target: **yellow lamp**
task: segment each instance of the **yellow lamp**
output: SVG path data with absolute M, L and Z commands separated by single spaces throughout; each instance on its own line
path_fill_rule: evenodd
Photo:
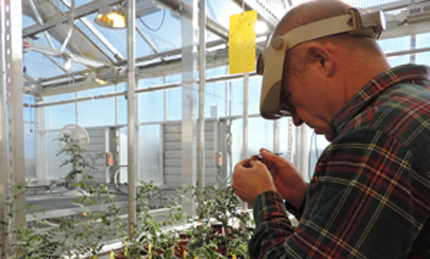
M 100 8 L 100 9 L 94 21 L 97 24 L 104 27 L 118 29 L 122 29 L 126 27 L 126 18 L 121 9 L 116 10 L 112 7 L 108 6 L 107 6 Z

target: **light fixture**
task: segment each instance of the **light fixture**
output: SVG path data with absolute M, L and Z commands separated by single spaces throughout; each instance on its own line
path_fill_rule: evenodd
M 115 8 L 109 6 L 105 6 L 101 8 L 100 8 L 96 17 L 94 21 L 97 24 L 104 27 L 118 29 L 122 29 L 126 27 L 126 18 L 123 12 L 122 8 L 115 9 Z
M 95 82 L 96 82 L 100 85 L 106 85 L 108 82 L 104 80 L 97 78 L 95 78 Z
M 63 64 L 64 70 L 67 72 L 69 72 L 72 66 L 71 59 L 71 57 L 67 55 L 66 54 L 63 58 L 64 63 Z

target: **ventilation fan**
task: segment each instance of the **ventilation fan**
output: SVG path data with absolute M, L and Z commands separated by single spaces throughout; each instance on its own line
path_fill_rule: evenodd
M 59 140 L 59 145 L 62 150 L 66 150 L 70 148 L 71 146 L 75 145 L 81 149 L 82 150 L 86 150 L 88 146 L 89 142 L 89 137 L 88 133 L 83 127 L 76 124 L 70 124 L 65 126 L 60 130 L 59 135 L 58 142 Z

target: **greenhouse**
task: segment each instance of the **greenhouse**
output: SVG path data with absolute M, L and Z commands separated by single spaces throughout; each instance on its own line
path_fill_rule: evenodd
M 260 113 L 263 77 L 255 71 L 257 56 L 268 46 L 275 27 L 288 10 L 306 1 L 296 0 L 2 0 L 0 4 L 2 89 L 0 96 L 1 117 L 0 188 L 1 207 L 0 220 L 2 258 L 118 258 L 118 253 L 138 239 L 150 257 L 157 248 L 154 238 L 163 236 L 150 231 L 181 227 L 190 222 L 167 225 L 174 208 L 177 218 L 195 217 L 208 212 L 202 206 L 210 206 L 205 201 L 228 195 L 224 200 L 233 202 L 233 209 L 251 214 L 252 207 L 241 201 L 231 189 L 235 164 L 257 154 L 262 146 L 292 162 L 306 182 L 310 181 L 319 157 L 329 143 L 323 135 L 316 135 L 313 129 L 303 124 L 297 128 L 290 116 L 277 120 L 266 120 Z M 352 7 L 381 12 L 387 25 L 377 41 L 391 66 L 412 63 L 430 66 L 430 0 L 346 0 Z M 186 258 L 186 252 L 171 247 L 171 256 L 153 258 Z M 201 258 L 229 258 L 235 249 L 227 248 L 227 252 Z M 36 247 L 51 247 L 53 257 L 37 252 Z M 151 230 L 141 226 L 149 217 L 156 226 Z M 25 257 L 20 249 L 34 252 Z M 46 238 L 43 233 L 53 234 L 53 239 Z M 141 237 L 149 233 L 155 234 L 148 239 Z M 164 249 L 172 241 L 162 241 Z M 119 16 L 114 19 L 110 17 L 111 12 Z

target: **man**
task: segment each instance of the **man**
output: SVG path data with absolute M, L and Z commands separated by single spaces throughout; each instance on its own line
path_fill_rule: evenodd
M 249 243 L 249 254 L 254 258 L 430 258 L 430 92 L 429 71 L 427 67 L 410 64 L 394 68 L 390 67 L 374 39 L 343 33 L 299 43 L 286 51 L 283 67 L 280 105 L 291 114 L 296 127 L 305 123 L 319 134 L 323 134 L 331 143 L 321 155 L 311 181 L 308 186 L 290 162 L 262 148 L 261 152 L 262 160 L 244 160 L 236 165 L 233 177 L 233 187 L 237 195 L 244 201 L 253 205 L 256 230 Z M 346 14 L 351 7 L 339 1 L 314 1 L 297 6 L 288 12 L 275 29 L 274 38 L 284 35 L 295 28 L 328 18 Z M 299 215 L 300 222 L 296 229 L 292 227 L 286 213 L 286 209 Z

